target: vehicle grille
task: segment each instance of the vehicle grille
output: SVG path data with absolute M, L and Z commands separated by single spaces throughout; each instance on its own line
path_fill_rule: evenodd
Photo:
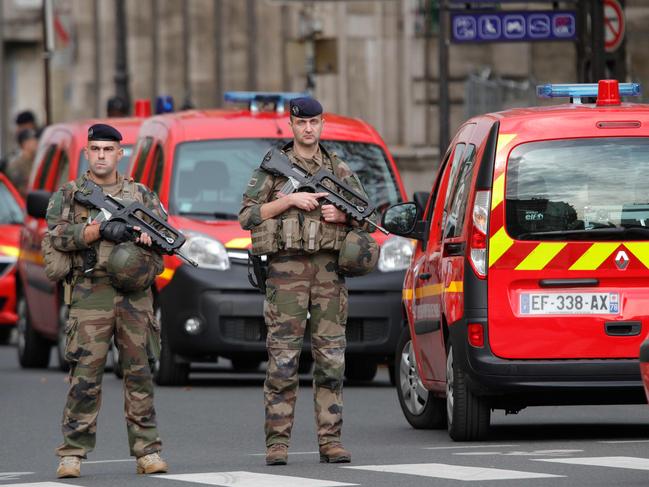
M 245 342 L 265 342 L 267 333 L 267 329 L 263 318 L 249 317 L 242 318 L 232 317 L 221 317 L 221 335 L 228 339 Z M 387 320 L 383 319 L 349 319 L 346 328 L 346 337 L 348 343 L 375 342 L 383 340 L 387 334 Z M 307 344 L 310 340 L 310 328 L 308 324 L 304 339 Z

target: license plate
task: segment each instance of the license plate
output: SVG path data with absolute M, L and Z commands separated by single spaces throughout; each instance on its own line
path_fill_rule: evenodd
M 620 313 L 620 308 L 619 293 L 521 293 L 520 298 L 520 313 L 524 315 L 551 315 L 574 314 L 601 314 L 616 315 Z

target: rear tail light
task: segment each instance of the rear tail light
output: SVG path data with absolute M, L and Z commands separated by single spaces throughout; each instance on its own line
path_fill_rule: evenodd
M 472 266 L 479 278 L 486 278 L 487 233 L 489 212 L 490 191 L 477 191 L 475 197 L 472 215 L 472 223 L 470 237 L 470 259 Z
M 484 329 L 482 324 L 470 323 L 468 326 L 468 341 L 471 346 L 480 348 L 484 346 Z

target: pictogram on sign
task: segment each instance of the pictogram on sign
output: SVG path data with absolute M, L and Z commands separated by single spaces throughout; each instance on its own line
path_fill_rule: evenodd
M 618 0 L 604 0 L 604 20 L 605 48 L 606 52 L 613 52 L 618 49 L 624 38 L 625 30 L 625 23 L 624 12 Z

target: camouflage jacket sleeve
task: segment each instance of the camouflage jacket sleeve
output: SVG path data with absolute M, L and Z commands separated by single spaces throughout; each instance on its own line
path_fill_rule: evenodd
M 158 216 L 162 221 L 167 221 L 168 217 L 166 212 L 163 208 L 157 195 L 142 184 L 138 183 L 137 188 L 141 194 L 144 206 Z M 156 268 L 156 275 L 160 274 L 164 269 L 163 259 L 159 251 L 151 250 L 150 251 L 153 256 L 153 263 Z
M 358 177 L 347 164 L 339 159 L 337 159 L 337 163 L 336 176 L 342 179 L 347 184 L 356 190 L 364 196 L 368 197 Z M 359 227 L 369 232 L 373 231 L 368 223 L 364 222 L 359 222 L 350 218 L 350 225 L 354 227 Z M 376 223 L 376 217 L 374 213 L 370 218 L 370 220 Z
M 67 185 L 65 185 L 52 195 L 49 202 L 46 215 L 46 219 L 53 247 L 59 251 L 68 252 L 83 250 L 88 248 L 83 236 L 86 223 L 78 223 L 76 224 L 72 221 L 73 213 L 72 209 L 74 204 L 72 200 L 73 197 L 72 188 Z
M 271 197 L 274 184 L 274 176 L 259 168 L 253 172 L 243 195 L 242 204 L 239 214 L 239 223 L 244 230 L 249 230 L 253 227 L 262 223 L 261 212 L 261 205 L 269 201 Z

